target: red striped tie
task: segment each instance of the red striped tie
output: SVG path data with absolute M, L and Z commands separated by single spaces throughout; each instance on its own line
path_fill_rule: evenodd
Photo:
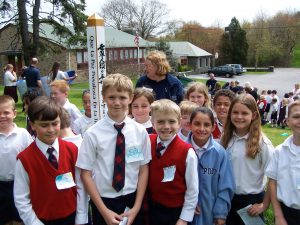
M 58 167 L 58 162 L 56 156 L 52 153 L 56 150 L 52 147 L 50 147 L 47 149 L 47 153 L 49 154 L 48 160 L 51 164 L 53 167 L 57 169 Z
M 161 156 L 161 151 L 165 149 L 165 146 L 160 142 L 159 142 L 156 147 L 156 154 L 157 158 L 160 158 Z

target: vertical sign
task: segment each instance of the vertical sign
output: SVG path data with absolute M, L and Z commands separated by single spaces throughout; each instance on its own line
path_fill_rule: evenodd
M 105 39 L 104 20 L 100 17 L 95 14 L 91 15 L 93 16 L 88 17 L 87 24 L 87 40 L 88 56 L 89 78 L 89 82 L 91 98 L 91 115 L 93 119 L 94 123 L 95 123 L 99 120 L 105 116 L 106 110 L 106 106 L 102 94 L 102 86 L 103 80 L 106 76 L 106 67 L 105 44 Z

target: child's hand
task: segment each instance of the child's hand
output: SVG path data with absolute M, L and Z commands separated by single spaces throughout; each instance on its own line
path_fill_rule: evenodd
M 198 215 L 202 214 L 201 213 L 200 207 L 201 206 L 197 205 L 195 210 L 195 214 Z
M 127 217 L 128 220 L 126 225 L 131 225 L 134 221 L 134 220 L 136 217 L 139 211 L 139 210 L 133 207 L 133 208 L 127 211 L 120 215 L 123 217 Z
M 266 210 L 266 208 L 263 203 L 259 203 L 261 204 L 255 204 L 250 207 L 247 211 L 250 216 L 257 216 L 262 213 Z
M 104 213 L 102 215 L 107 225 L 118 225 L 123 218 L 121 215 L 119 215 L 111 210 L 110 209 L 106 209 Z
M 183 219 L 178 219 L 175 225 L 187 225 L 187 221 L 181 220 Z
M 224 225 L 226 221 L 225 219 L 215 219 L 214 221 L 214 225 Z

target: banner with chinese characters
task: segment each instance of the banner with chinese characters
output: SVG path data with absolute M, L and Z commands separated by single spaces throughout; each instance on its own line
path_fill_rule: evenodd
M 105 37 L 104 20 L 100 17 L 94 14 L 88 18 L 87 23 L 87 38 L 88 58 L 89 78 L 89 82 L 91 101 L 91 115 L 93 119 L 94 123 L 95 123 L 99 120 L 104 117 L 107 110 L 104 101 L 102 94 L 102 86 L 103 80 L 106 76 L 106 66 L 105 43 Z

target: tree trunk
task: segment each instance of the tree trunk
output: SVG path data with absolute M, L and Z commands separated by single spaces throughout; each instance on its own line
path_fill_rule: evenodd
M 39 18 L 40 0 L 35 0 L 35 3 L 33 9 L 33 39 L 31 51 L 31 56 L 33 57 L 37 57 L 37 54 L 39 46 L 39 27 L 40 25 Z
M 30 54 L 29 49 L 30 51 L 30 46 L 28 32 L 28 22 L 26 6 L 26 0 L 17 0 L 17 6 L 19 14 L 19 22 L 20 32 L 22 43 L 22 48 L 25 64 L 28 65 L 30 64 Z

